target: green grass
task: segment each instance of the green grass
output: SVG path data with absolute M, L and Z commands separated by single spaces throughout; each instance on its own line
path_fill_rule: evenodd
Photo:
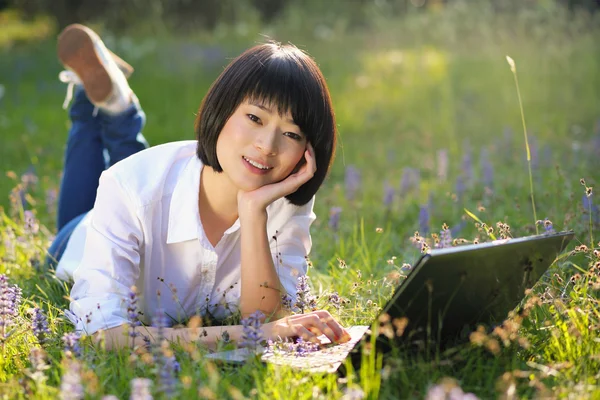
M 590 264 L 597 262 L 598 221 L 581 205 L 585 190 L 578 181 L 584 177 L 588 187 L 596 187 L 600 134 L 595 124 L 600 119 L 600 65 L 598 17 L 569 13 L 547 1 L 534 10 L 523 9 L 513 14 L 494 14 L 486 5 L 466 7 L 461 3 L 438 10 L 411 13 L 403 18 L 390 18 L 374 7 L 362 27 L 352 27 L 342 14 L 337 19 L 311 18 L 310 10 L 293 9 L 268 28 L 251 19 L 241 28 L 219 26 L 214 33 L 196 32 L 178 38 L 161 29 L 150 38 L 133 32 L 108 45 L 137 68 L 130 81 L 149 118 L 144 133 L 151 144 L 193 138 L 193 120 L 203 95 L 229 59 L 261 39 L 260 32 L 302 47 L 317 59 L 330 85 L 341 135 L 334 168 L 317 198 L 310 274 L 320 305 L 327 307 L 327 294 L 335 290 L 350 301 L 337 314 L 344 324 L 368 323 L 392 294 L 392 282 L 404 262 L 414 262 L 419 255 L 409 239 L 419 227 L 419 209 L 429 204 L 430 230 L 437 233 L 445 222 L 452 227 L 465 222 L 459 236 L 467 240 L 487 240 L 463 210 L 467 209 L 493 228 L 499 220 L 510 225 L 513 237 L 535 233 L 519 102 L 506 55 L 516 60 L 532 159 L 532 181 L 538 219 L 550 218 L 556 230 L 575 229 L 576 244 L 588 246 L 555 262 L 548 277 L 528 296 L 519 313 L 498 332 L 472 335 L 473 342 L 438 355 L 412 354 L 396 348 L 379 369 L 374 353 L 363 368 L 345 381 L 329 375 L 313 375 L 251 364 L 236 368 L 213 365 L 203 358 L 203 348 L 173 346 L 181 368 L 177 388 L 178 397 L 250 398 L 341 398 L 346 391 L 360 388 L 368 398 L 423 398 L 432 385 L 440 384 L 448 390 L 455 385 L 480 397 L 525 398 L 600 398 L 600 319 L 598 267 L 589 274 Z M 65 90 L 56 77 L 61 68 L 55 56 L 55 42 L 52 36 L 0 50 L 0 81 L 6 92 L 0 103 L 0 128 L 4 142 L 0 148 L 0 194 L 2 238 L 9 239 L 9 225 L 16 234 L 14 253 L 0 242 L 0 270 L 24 290 L 20 329 L 4 344 L 0 361 L 0 393 L 10 398 L 57 397 L 65 360 L 60 337 L 71 329 L 60 311 L 67 306 L 67 287 L 35 268 L 54 231 L 54 209 L 45 205 L 46 190 L 58 188 L 68 117 L 61 107 Z M 89 344 L 84 345 L 83 376 L 89 398 L 99 398 L 108 393 L 127 399 L 131 378 L 156 376 L 156 367 L 147 355 L 131 356 L 128 350 L 112 354 Z M 27 327 L 28 310 L 35 302 L 49 315 L 52 334 L 45 347 L 50 368 L 45 371 L 46 381 L 38 383 L 27 375 L 29 348 L 37 346 Z M 44 228 L 34 235 L 23 231 L 22 216 L 11 208 L 8 196 L 23 173 L 33 168 L 39 181 L 28 189 L 30 201 Z M 399 189 L 405 166 L 420 170 L 419 185 L 396 196 L 389 207 L 383 206 L 384 181 Z M 362 184 L 352 200 L 345 197 L 344 172 L 351 164 L 361 170 Z M 494 171 L 493 186 L 485 188 L 480 157 L 485 148 Z M 465 157 L 473 171 L 462 196 L 457 193 L 456 178 L 465 172 Z M 438 150 L 448 150 L 449 166 L 446 178 L 438 177 Z M 342 207 L 339 230 L 327 226 L 331 207 Z

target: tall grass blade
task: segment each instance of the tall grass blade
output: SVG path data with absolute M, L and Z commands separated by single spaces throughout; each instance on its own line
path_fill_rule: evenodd
M 534 219 L 534 225 L 536 230 L 536 234 L 539 234 L 539 230 L 537 222 L 538 221 L 537 216 L 535 204 L 533 184 L 531 161 L 530 147 L 529 146 L 526 126 L 521 96 L 518 81 L 516 69 L 516 65 L 513 59 L 507 55 L 506 58 L 514 77 L 516 87 L 520 110 L 522 121 L 525 142 L 527 158 L 529 176 L 530 192 L 532 207 Z

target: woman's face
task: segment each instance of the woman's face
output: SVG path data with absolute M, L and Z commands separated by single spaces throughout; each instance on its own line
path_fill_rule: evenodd
M 306 138 L 299 128 L 293 121 L 289 112 L 285 115 L 279 115 L 277 108 L 270 104 L 264 104 L 257 101 L 244 101 L 238 107 L 225 124 L 217 140 L 217 157 L 223 171 L 232 183 L 239 189 L 245 191 L 251 191 L 268 184 L 279 182 L 287 177 L 292 173 L 303 157 L 307 144 Z

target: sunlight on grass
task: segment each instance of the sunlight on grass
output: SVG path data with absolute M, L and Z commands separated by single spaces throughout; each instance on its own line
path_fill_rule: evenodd
M 152 144 L 193 138 L 193 121 L 202 97 L 227 60 L 268 33 L 277 39 L 298 44 L 316 58 L 330 85 L 340 132 L 340 145 L 332 173 L 317 196 L 309 275 L 312 300 L 347 325 L 368 324 L 386 340 L 403 335 L 402 323 L 377 316 L 424 249 L 449 246 L 572 229 L 577 234 L 574 242 L 501 325 L 473 330 L 467 342 L 441 353 L 415 352 L 395 343 L 385 358 L 367 345 L 361 369 L 345 376 L 310 374 L 253 362 L 240 366 L 216 364 L 206 358 L 207 349 L 195 343 L 143 347 L 112 352 L 87 337 L 73 338 L 67 316 L 69 286 L 43 267 L 45 252 L 53 238 L 58 186 L 68 117 L 60 107 L 66 88 L 55 79 L 60 67 L 55 57 L 54 26 L 44 17 L 25 23 L 12 11 L 0 13 L 0 48 L 8 49 L 0 59 L 0 127 L 4 140 L 0 150 L 0 321 L 0 393 L 8 398 L 56 398 L 66 388 L 94 399 L 111 394 L 125 400 L 134 393 L 183 398 L 419 398 L 457 395 L 467 398 L 590 398 L 599 397 L 600 329 L 600 243 L 596 243 L 600 226 L 600 207 L 593 195 L 600 159 L 600 59 L 596 48 L 600 36 L 595 17 L 549 5 L 519 13 L 496 13 L 489 6 L 467 7 L 463 1 L 443 6 L 438 2 L 435 10 L 420 10 L 400 18 L 370 10 L 365 25 L 358 28 L 342 18 L 331 22 L 298 6 L 266 28 L 252 15 L 242 27 L 219 26 L 214 32 L 192 32 L 188 36 L 124 34 L 120 39 L 105 31 L 113 50 L 137 68 L 130 82 L 149 118 L 144 134 Z M 513 55 L 519 66 L 519 96 L 516 100 L 510 70 L 506 68 L 505 54 Z M 222 336 L 221 349 L 236 347 Z M 201 320 L 180 321 L 200 328 Z M 527 148 L 518 132 L 523 127 Z
M 23 43 L 42 40 L 48 38 L 55 33 L 56 28 L 52 19 L 44 16 L 36 16 L 32 21 L 24 21 L 21 15 L 12 9 L 7 11 L 0 11 L 0 27 L 0 49 L 5 48 L 9 48 L 17 43 Z

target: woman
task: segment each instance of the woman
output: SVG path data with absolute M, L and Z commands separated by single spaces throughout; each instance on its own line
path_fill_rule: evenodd
M 94 334 L 103 329 L 108 347 L 121 347 L 129 341 L 123 334 L 128 322 L 127 301 L 134 286 L 139 294 L 139 319 L 149 326 L 158 309 L 175 324 L 198 314 L 221 320 L 239 311 L 243 319 L 259 310 L 271 321 L 262 326 L 266 338 L 300 336 L 309 341 L 324 333 L 333 343 L 349 339 L 346 330 L 324 310 L 277 319 L 286 314 L 284 304 L 295 299 L 297 277 L 307 274 L 306 256 L 311 246 L 309 227 L 315 217 L 313 210 L 314 196 L 329 170 L 335 151 L 336 129 L 329 93 L 323 76 L 311 58 L 293 46 L 270 43 L 251 48 L 232 61 L 212 85 L 201 104 L 195 123 L 197 141 L 175 142 L 149 148 L 141 132 L 145 116 L 124 75 L 132 68 L 106 49 L 100 38 L 85 25 L 69 25 L 58 38 L 58 57 L 66 68 L 60 79 L 77 87 L 69 115 L 72 121 L 65 156 L 65 167 L 59 200 L 58 224 L 59 232 L 49 252 L 56 263 L 57 277 L 74 280 L 69 316 L 78 331 Z M 214 344 L 225 329 L 234 342 L 241 337 L 241 326 L 205 327 L 201 337 L 198 329 L 166 329 L 166 338 Z M 146 326 L 148 337 L 153 338 L 154 328 Z

